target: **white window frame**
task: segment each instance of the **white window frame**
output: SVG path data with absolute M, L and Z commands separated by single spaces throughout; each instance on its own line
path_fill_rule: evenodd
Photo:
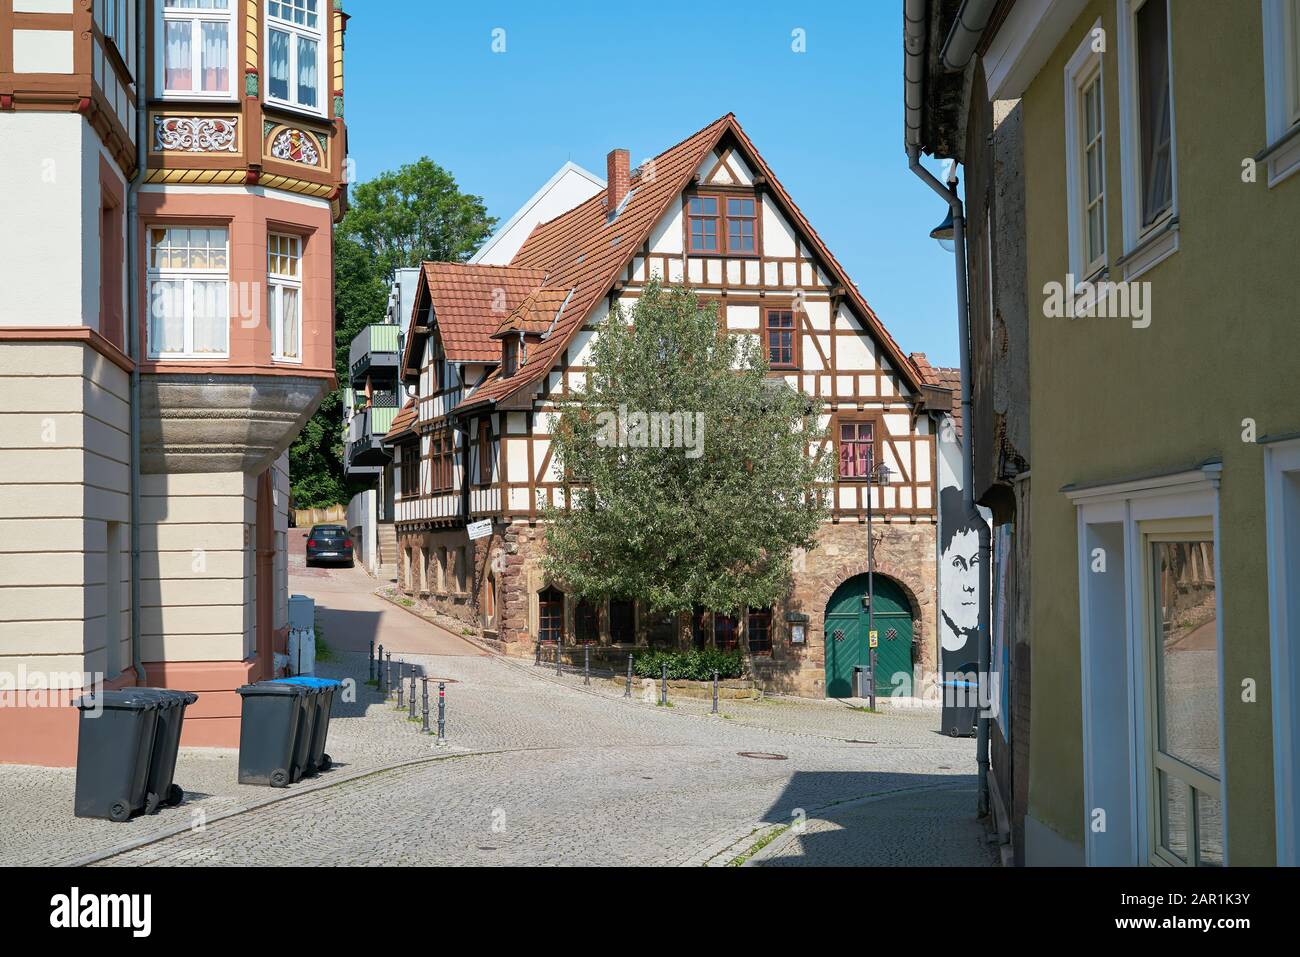
M 1296 760 L 1300 739 L 1300 596 L 1300 493 L 1288 487 L 1300 474 L 1300 437 L 1274 442 L 1263 442 L 1269 591 L 1269 606 L 1273 716 L 1273 751 L 1276 821 L 1276 863 L 1280 866 L 1300 866 L 1300 760 Z
M 1262 26 L 1265 75 L 1266 148 L 1257 160 L 1267 163 L 1268 184 L 1270 189 L 1300 169 L 1300 84 L 1296 81 L 1300 70 L 1300 43 L 1293 18 L 1300 15 L 1295 0 L 1262 0 Z
M 1066 66 L 1064 72 L 1066 152 L 1070 273 L 1080 282 L 1090 279 L 1105 269 L 1108 255 L 1107 223 L 1109 206 L 1106 187 L 1106 125 L 1104 65 L 1104 54 L 1093 49 L 1095 31 L 1103 29 L 1099 18 L 1090 29 Z M 1095 81 L 1099 84 L 1101 123 L 1098 145 L 1101 155 L 1102 246 L 1100 256 L 1086 262 L 1087 241 L 1086 172 L 1083 153 L 1082 126 L 1085 100 L 1082 92 Z
M 332 92 L 330 88 L 330 78 L 327 74 L 326 47 L 328 30 L 327 17 L 331 15 L 328 0 L 318 0 L 318 27 L 314 29 L 272 16 L 267 8 L 264 33 L 265 66 L 263 71 L 266 102 L 287 109 L 322 117 L 327 115 L 327 105 Z M 299 36 L 316 41 L 317 48 L 318 103 L 316 107 L 306 106 L 294 101 L 298 88 L 298 41 Z M 282 99 L 272 95 L 270 80 L 270 35 L 273 29 L 289 34 L 289 72 L 290 98 Z
M 230 317 L 229 301 L 231 254 L 230 229 L 229 225 L 211 226 L 195 226 L 179 223 L 146 225 L 146 242 L 147 267 L 146 288 L 148 292 L 147 309 L 151 311 L 154 298 L 153 289 L 155 282 L 184 282 L 183 350 L 178 352 L 162 352 L 154 348 L 151 313 L 146 313 L 147 354 L 151 360 L 188 360 L 207 361 L 228 359 L 230 346 Z M 158 268 L 153 267 L 153 248 L 152 229 L 203 228 L 220 228 L 226 231 L 226 269 Z M 227 304 L 225 348 L 223 352 L 194 352 L 194 323 L 192 286 L 195 281 L 222 281 L 226 283 Z
M 1222 466 L 1214 462 L 1197 470 L 1104 486 L 1065 490 L 1077 511 L 1085 815 L 1085 853 L 1087 865 L 1132 866 L 1175 863 L 1157 851 L 1156 734 L 1149 575 L 1149 523 L 1174 520 L 1207 522 L 1215 545 L 1215 575 L 1219 608 L 1216 629 L 1219 711 L 1219 764 L 1216 796 L 1221 810 L 1224 866 L 1230 865 L 1226 756 L 1223 615 L 1224 603 L 1219 512 L 1219 488 Z M 1125 702 L 1119 709 L 1102 696 L 1118 669 L 1113 656 L 1102 652 L 1123 646 Z M 1106 554 L 1107 565 L 1121 574 L 1119 582 L 1097 575 L 1093 549 L 1101 539 L 1122 545 L 1122 555 Z M 1104 831 L 1091 826 L 1097 809 L 1107 814 Z M 1122 589 L 1123 611 L 1114 606 Z
M 1117 13 L 1122 212 L 1124 255 L 1121 260 L 1124 281 L 1133 280 L 1178 250 L 1179 246 L 1179 203 L 1174 52 L 1172 40 L 1174 11 L 1167 0 L 1117 0 Z M 1170 207 L 1154 222 L 1145 227 L 1141 226 L 1142 185 L 1140 111 L 1138 101 L 1136 30 L 1135 20 L 1138 12 L 1149 2 L 1165 3 L 1167 10 L 1169 90 L 1170 102 L 1170 158 L 1171 198 Z
M 303 288 L 302 276 L 304 267 L 305 238 L 299 234 L 268 232 L 267 254 L 268 315 L 272 330 L 272 361 L 302 364 L 303 360 Z M 283 292 L 285 288 L 297 290 L 297 332 L 298 356 L 286 356 L 283 350 L 283 329 L 281 321 L 281 309 Z M 271 268 L 271 251 L 270 244 L 272 238 L 289 239 L 297 243 L 297 254 L 296 259 L 298 274 L 294 276 L 272 273 Z
M 154 92 L 158 99 L 203 100 L 230 102 L 237 100 L 239 94 L 236 70 L 236 55 L 238 40 L 235 15 L 239 0 L 229 0 L 227 10 L 190 8 L 165 10 L 165 0 L 160 0 L 155 4 L 154 27 L 154 55 L 155 71 Z M 165 24 L 169 21 L 187 21 L 196 25 L 201 21 L 228 23 L 228 76 L 230 89 L 224 92 L 189 90 L 165 90 Z M 202 30 L 192 28 L 191 43 L 192 77 L 197 78 L 201 72 L 202 56 Z

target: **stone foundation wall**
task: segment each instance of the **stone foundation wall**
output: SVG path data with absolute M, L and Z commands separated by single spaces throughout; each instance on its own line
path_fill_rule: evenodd
M 402 562 L 398 584 L 403 593 L 440 613 L 469 624 L 503 654 L 523 658 L 535 657 L 538 620 L 537 594 L 552 583 L 541 568 L 546 528 L 518 522 L 496 528 L 491 536 L 471 543 L 462 529 L 440 532 L 397 532 Z M 843 582 L 867 571 L 867 530 L 865 524 L 825 524 L 818 535 L 816 547 L 796 556 L 790 594 L 773 608 L 770 655 L 753 656 L 750 667 L 755 683 L 765 691 L 811 697 L 824 697 L 825 666 L 823 615 L 832 594 Z M 913 607 L 913 665 L 929 671 L 937 662 L 936 527 L 933 523 L 878 523 L 874 525 L 876 574 L 890 577 L 902 587 Z M 446 548 L 449 555 L 465 548 L 466 580 L 464 592 L 439 588 L 437 573 L 438 548 Z M 793 644 L 787 613 L 807 615 L 805 643 Z M 651 635 L 650 616 L 638 609 L 636 647 L 645 647 Z M 675 629 L 677 647 L 691 647 L 690 615 L 681 615 Z M 571 642 L 574 631 L 574 602 L 568 601 L 565 610 L 565 634 Z M 607 623 L 602 620 L 600 644 L 609 645 Z M 489 606 L 486 591 L 494 583 L 497 600 Z M 484 612 L 494 605 L 497 612 L 489 622 Z M 415 568 L 407 570 L 409 548 Z M 743 648 L 746 641 L 743 624 L 740 635 Z

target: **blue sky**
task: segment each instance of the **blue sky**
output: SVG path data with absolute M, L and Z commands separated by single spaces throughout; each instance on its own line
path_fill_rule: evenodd
M 568 159 L 604 176 L 606 153 L 615 146 L 629 148 L 634 166 L 730 110 L 905 351 L 924 351 L 935 365 L 958 364 L 952 257 L 927 236 L 946 212 L 938 198 L 908 171 L 902 145 L 902 0 L 716 3 L 703 2 L 551 2 L 474 3 L 421 0 L 347 0 L 346 100 L 350 153 L 361 181 L 426 154 L 453 174 L 463 190 L 483 196 L 490 213 L 504 221 Z M 505 53 L 493 53 L 493 30 L 504 29 Z M 804 30 L 806 53 L 792 52 L 794 30 Z

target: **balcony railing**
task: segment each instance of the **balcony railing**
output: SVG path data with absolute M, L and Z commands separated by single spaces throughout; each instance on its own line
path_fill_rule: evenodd
M 352 375 L 357 376 L 373 365 L 395 366 L 399 358 L 399 326 L 390 324 L 373 324 L 363 328 L 351 342 L 349 353 L 349 362 Z
M 390 429 L 398 411 L 394 406 L 387 408 L 369 408 L 358 411 L 349 423 L 347 442 L 351 445 L 381 439 Z

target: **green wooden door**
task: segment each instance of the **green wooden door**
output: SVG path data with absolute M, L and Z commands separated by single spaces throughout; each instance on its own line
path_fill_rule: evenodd
M 868 586 L 868 575 L 859 575 L 843 583 L 828 602 L 824 620 L 824 629 L 827 697 L 842 698 L 854 696 L 853 673 L 856 666 L 870 666 L 869 629 L 869 612 L 864 600 Z M 910 606 L 901 588 L 890 579 L 877 575 L 875 579 L 874 624 L 878 639 L 875 673 L 875 687 L 878 695 L 902 694 L 910 695 L 912 680 L 912 618 Z

